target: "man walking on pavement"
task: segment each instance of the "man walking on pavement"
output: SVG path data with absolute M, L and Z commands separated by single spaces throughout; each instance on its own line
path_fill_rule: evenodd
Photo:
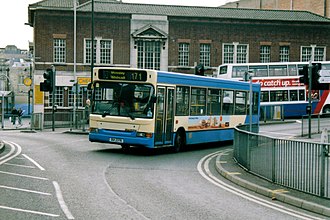
M 16 122 L 16 117 L 18 116 L 18 112 L 16 108 L 14 106 L 11 112 L 12 116 L 11 120 L 12 118 L 12 121 L 11 121 L 14 126 Z

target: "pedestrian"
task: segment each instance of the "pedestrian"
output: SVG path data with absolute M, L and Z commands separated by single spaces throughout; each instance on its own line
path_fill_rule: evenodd
M 85 115 L 86 123 L 89 124 L 89 118 L 90 110 L 90 106 L 91 102 L 90 104 L 90 99 L 88 99 L 86 100 L 85 111 Z
M 11 112 L 12 116 L 12 124 L 15 125 L 16 121 L 16 117 L 18 116 L 18 112 L 16 108 L 14 106 Z
M 21 127 L 22 125 L 22 117 L 24 112 L 20 107 L 17 112 L 18 118 L 18 122 Z

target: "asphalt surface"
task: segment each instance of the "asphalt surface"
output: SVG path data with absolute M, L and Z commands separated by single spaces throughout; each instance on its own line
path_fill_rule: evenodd
M 218 155 L 215 166 L 217 171 L 225 178 L 240 186 L 248 189 L 256 193 L 266 196 L 273 200 L 277 200 L 303 209 L 329 217 L 330 217 L 330 200 L 328 199 L 322 198 L 309 194 L 298 191 L 274 184 L 266 180 L 252 174 L 243 169 L 233 158 L 233 150 L 228 153 Z M 17 126 L 10 123 L 8 119 L 5 122 L 0 130 L 15 130 L 17 129 L 28 132 L 34 132 L 30 127 L 30 118 L 23 118 L 23 125 Z M 87 134 L 87 131 L 83 132 L 80 130 L 74 130 L 67 128 L 63 132 L 77 134 Z M 320 142 L 321 138 L 321 134 L 313 134 L 310 141 L 315 142 Z M 0 155 L 4 150 L 5 145 L 0 139 Z

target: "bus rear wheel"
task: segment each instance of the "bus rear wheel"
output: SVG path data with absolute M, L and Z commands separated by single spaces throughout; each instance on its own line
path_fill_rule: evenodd
M 175 139 L 173 151 L 176 152 L 178 152 L 184 149 L 185 145 L 185 143 L 184 132 L 182 132 L 178 131 L 176 134 Z

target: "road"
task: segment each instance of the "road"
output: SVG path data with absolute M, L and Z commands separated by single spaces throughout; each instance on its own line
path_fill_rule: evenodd
M 286 210 L 286 205 L 271 200 L 267 205 L 242 195 L 242 191 L 233 192 L 224 186 L 233 184 L 227 182 L 214 171 L 214 159 L 209 161 L 203 161 L 204 168 L 198 167 L 204 157 L 218 151 L 224 151 L 231 149 L 231 145 L 227 143 L 222 146 L 196 146 L 191 150 L 175 154 L 167 150 L 150 151 L 134 148 L 127 154 L 123 154 L 120 147 L 115 145 L 90 143 L 85 135 L 76 135 L 47 131 L 32 133 L 25 133 L 17 131 L 1 131 L 1 139 L 8 141 L 6 151 L 0 156 L 0 213 L 1 219 L 124 219 L 260 219 L 311 219 L 300 215 L 305 212 L 298 209 L 294 212 Z M 14 157 L 6 162 L 1 156 L 10 153 Z M 216 184 L 207 177 L 211 174 L 221 181 Z M 281 206 L 275 208 L 276 204 Z

